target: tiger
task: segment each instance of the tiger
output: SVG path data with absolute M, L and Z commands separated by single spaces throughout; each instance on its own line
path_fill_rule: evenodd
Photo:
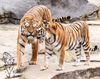
M 81 55 L 81 51 L 83 47 L 83 49 L 86 57 L 86 61 L 85 64 L 88 65 L 89 65 L 90 61 L 90 51 L 96 51 L 98 47 L 99 46 L 95 45 L 94 48 L 90 48 L 90 39 L 89 32 L 88 23 L 87 25 L 86 21 L 78 21 L 73 23 L 67 24 L 62 24 L 58 22 L 50 22 L 46 23 L 46 32 L 45 39 L 46 39 L 45 43 L 46 41 L 45 45 L 46 43 L 45 48 L 45 57 L 44 55 L 45 59 L 44 57 L 45 61 L 44 59 L 45 62 L 41 69 L 42 70 L 48 69 L 48 63 L 50 58 L 53 54 L 53 51 L 55 51 L 55 55 L 56 53 L 59 57 L 59 65 L 57 69 L 58 70 L 63 70 L 64 60 L 65 55 L 65 51 L 72 50 L 74 50 L 77 58 L 76 62 L 77 64 L 75 65 L 78 65 L 80 61 Z
M 36 33 L 40 31 L 39 28 L 37 31 L 36 28 L 40 27 L 40 26 L 43 22 L 41 21 L 46 20 L 48 22 L 52 21 L 52 17 L 50 9 L 43 5 L 37 5 L 39 6 L 35 6 L 31 8 L 31 9 L 27 11 L 21 19 L 20 21 L 20 25 L 18 29 L 17 44 L 17 65 L 16 72 L 20 72 L 21 70 L 21 52 L 24 54 L 25 51 L 24 51 L 26 44 L 31 44 L 32 46 L 32 55 L 31 59 L 29 63 L 31 65 L 35 65 L 37 60 L 38 50 L 38 48 L 39 40 L 38 40 L 40 36 L 39 35 L 38 33 L 38 37 Z M 41 34 L 42 36 L 40 37 L 43 37 L 43 34 Z M 43 29 L 42 33 L 44 31 Z M 43 25 L 42 26 L 44 29 Z

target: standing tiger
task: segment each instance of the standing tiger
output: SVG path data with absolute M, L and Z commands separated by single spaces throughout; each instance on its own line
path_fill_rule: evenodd
M 50 11 L 46 6 L 42 5 L 37 5 L 39 6 L 36 6 L 32 8 L 28 11 L 27 11 L 23 17 L 22 18 L 20 22 L 19 30 L 18 30 L 17 45 L 17 70 L 16 68 L 17 72 L 20 72 L 21 68 L 21 52 L 24 53 L 24 49 L 26 44 L 29 43 L 33 44 L 32 45 L 32 57 L 29 64 L 36 64 L 38 51 L 38 44 L 39 42 L 36 36 L 37 31 L 36 28 L 40 27 L 41 24 L 43 20 L 46 20 L 48 22 L 52 21 L 51 13 Z M 43 28 L 43 25 L 42 26 Z
M 55 52 L 55 53 L 59 55 L 60 59 L 59 57 L 59 66 L 58 70 L 62 70 L 63 68 L 64 61 L 65 51 L 70 50 L 75 50 L 76 56 L 77 56 L 77 60 L 76 60 L 78 64 L 80 62 L 81 54 L 81 49 L 83 48 L 86 58 L 86 64 L 89 65 L 90 59 L 90 51 L 94 51 L 98 48 L 97 47 L 96 45 L 93 49 L 91 48 L 90 47 L 90 40 L 89 33 L 89 29 L 85 21 L 79 21 L 69 24 L 63 24 L 56 22 L 48 22 L 46 25 L 46 47 L 45 62 L 43 68 L 42 68 L 43 70 L 48 68 L 48 63 L 50 56 L 52 56 L 54 50 Z

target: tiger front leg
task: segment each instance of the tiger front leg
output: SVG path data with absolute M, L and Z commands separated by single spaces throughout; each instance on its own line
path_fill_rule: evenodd
M 48 53 L 45 53 L 43 59 L 44 57 L 43 61 L 43 65 L 41 67 L 41 71 L 43 71 L 47 69 L 48 69 L 49 62 L 50 56 Z
M 17 67 L 16 72 L 20 72 L 20 71 L 21 67 L 20 69 L 21 65 L 21 51 L 20 53 L 21 47 L 19 43 L 17 45 Z
M 60 56 L 59 62 L 58 69 L 55 70 L 59 71 L 63 70 L 63 67 L 65 54 L 64 48 L 62 51 L 61 49 Z
M 25 54 L 24 53 L 25 47 L 25 41 L 23 41 L 21 37 L 18 35 L 17 42 L 17 66 L 16 70 L 17 74 L 19 72 L 21 72 L 21 66 L 22 68 L 21 61 L 21 53 Z
M 38 41 L 39 40 L 35 41 L 36 42 L 32 43 L 32 55 L 31 59 L 29 63 L 29 65 L 36 65 L 37 58 L 38 52 L 38 43 L 39 45 Z

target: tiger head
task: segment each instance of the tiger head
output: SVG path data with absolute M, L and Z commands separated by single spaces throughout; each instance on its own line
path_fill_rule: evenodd
M 56 39 L 57 30 L 57 26 L 56 22 L 48 22 L 46 25 L 46 37 L 45 35 L 46 40 L 50 43 L 53 43 Z
M 33 20 L 33 18 L 28 16 L 26 17 L 25 18 L 21 20 L 20 25 L 21 29 L 20 27 L 20 31 L 21 35 L 25 36 L 28 40 L 29 41 L 33 41 L 35 38 L 39 37 L 39 33 L 37 36 L 37 32 L 41 33 L 40 32 L 41 29 L 39 27 L 43 26 L 41 21 Z
M 54 37 L 55 38 L 57 27 L 54 21 L 54 23 L 52 22 L 46 22 L 46 20 L 43 20 L 38 27 L 35 28 L 36 32 L 36 38 L 41 42 L 42 42 L 46 39 L 51 39 L 49 38 Z

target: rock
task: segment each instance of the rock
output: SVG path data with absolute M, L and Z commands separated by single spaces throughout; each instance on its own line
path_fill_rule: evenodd
M 56 1 L 52 0 L 47 0 L 49 1 L 45 0 L 14 0 L 16 1 L 12 0 L 0 0 L 0 17 L 2 16 L 1 20 L 0 18 L 0 23 L 6 23 L 10 22 L 15 24 L 19 23 L 19 21 L 25 13 L 27 11 L 32 7 L 36 5 L 42 4 L 47 6 L 51 9 L 53 17 L 56 18 L 54 17 L 68 16 L 68 15 L 72 17 L 72 18 L 75 17 L 83 16 L 83 15 L 92 13 L 93 12 L 98 9 L 100 4 L 100 0 L 95 0 L 96 3 L 95 4 L 88 2 L 92 0 L 87 1 L 89 0 L 54 0 Z M 7 19 L 4 18 L 9 18 Z
M 0 62 L 0 67 L 3 67 L 5 64 L 1 59 Z
M 9 23 L 9 22 L 8 18 L 0 18 L 0 24 L 5 24 Z
M 2 59 L 3 55 L 0 53 L 0 68 L 1 68 L 6 64 L 2 61 Z M 1 69 L 0 69 L 0 70 L 1 70 Z
M 100 68 L 99 67 L 97 68 L 91 68 L 82 70 L 78 70 L 69 72 L 64 72 L 56 75 L 52 78 L 50 79 L 100 79 Z

